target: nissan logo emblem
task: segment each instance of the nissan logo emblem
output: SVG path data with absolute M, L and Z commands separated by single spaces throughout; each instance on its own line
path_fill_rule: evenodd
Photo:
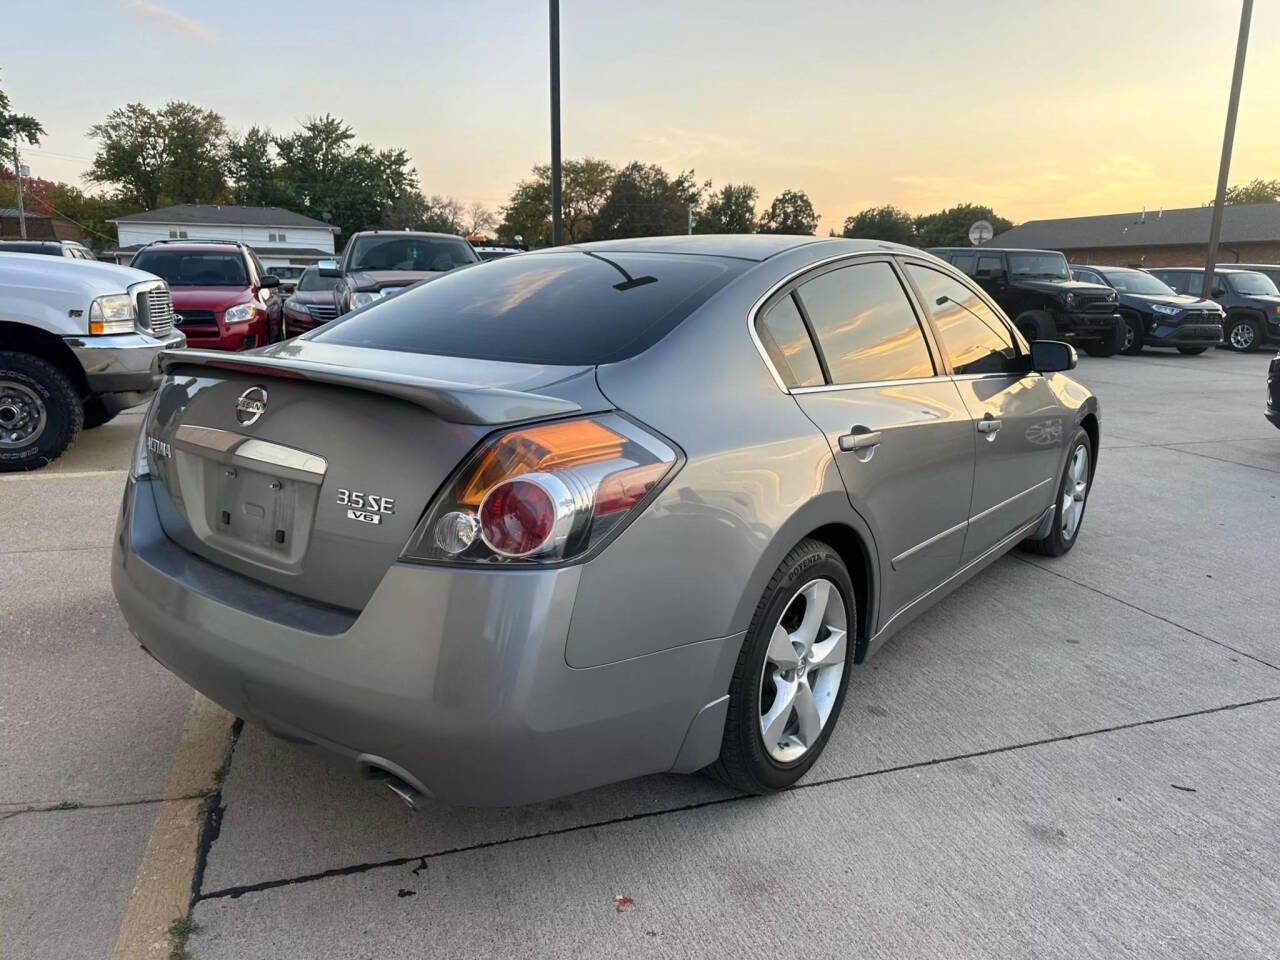
M 255 423 L 264 413 L 267 405 L 268 395 L 266 388 L 260 385 L 256 385 L 244 391 L 237 399 L 235 406 L 237 419 L 239 423 L 246 426 Z

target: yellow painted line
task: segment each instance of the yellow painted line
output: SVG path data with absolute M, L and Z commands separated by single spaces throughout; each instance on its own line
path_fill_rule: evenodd
M 234 716 L 198 693 L 192 695 L 178 746 L 172 760 L 164 796 L 182 798 L 160 802 L 129 902 L 121 921 L 111 960 L 164 960 L 169 954 L 170 944 L 166 929 L 176 920 L 188 915 L 206 800 L 194 794 L 216 791 L 215 771 L 226 762 Z
M 105 476 L 118 476 L 127 473 L 127 467 L 123 468 L 81 471 L 59 471 L 55 469 L 48 469 L 33 471 L 12 473 L 0 476 L 0 483 L 15 482 L 26 480 L 36 480 L 41 481 L 50 479 L 100 477 Z

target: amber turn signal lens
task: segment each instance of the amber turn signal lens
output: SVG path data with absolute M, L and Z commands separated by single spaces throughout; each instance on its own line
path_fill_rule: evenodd
M 499 483 L 524 473 L 536 471 L 553 471 L 619 457 L 626 441 L 624 437 L 593 420 L 576 420 L 541 425 L 515 431 L 501 438 L 477 463 L 466 483 L 458 502 L 473 507 L 478 506 L 487 491 Z

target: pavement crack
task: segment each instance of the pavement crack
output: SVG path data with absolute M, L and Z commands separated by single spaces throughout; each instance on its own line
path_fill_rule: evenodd
M 0 811 L 0 822 L 23 814 L 68 812 L 84 810 L 104 810 L 195 799 L 206 796 L 203 792 L 183 795 L 139 798 L 117 801 L 84 802 L 78 801 L 60 801 L 29 804 L 13 810 Z
M 1108 592 L 1049 568 L 1025 557 L 1010 553 L 1012 558 L 1026 565 L 1076 585 L 1176 628 L 1191 635 L 1221 647 L 1247 659 L 1280 672 L 1280 666 L 1222 641 L 1218 640 L 1168 618 L 1153 612 Z
M 418 863 L 415 874 L 431 860 L 536 840 L 629 823 L 756 799 L 752 794 L 735 794 L 729 796 L 650 811 L 412 855 L 337 867 L 291 877 L 232 886 L 195 895 L 192 906 L 204 901 L 218 899 L 237 899 L 244 895 L 328 879 L 365 873 L 374 870 Z M 1256 706 L 1280 702 L 1278 695 L 1137 721 L 970 752 L 800 783 L 787 792 L 811 789 L 1033 748 Z
M 222 788 L 244 725 L 243 719 L 238 717 L 233 722 L 223 764 L 215 775 L 217 786 L 215 791 L 206 798 L 204 823 L 201 828 L 192 880 L 188 914 L 201 897 L 201 890 L 210 850 L 220 834 L 222 819 L 227 806 L 222 802 Z

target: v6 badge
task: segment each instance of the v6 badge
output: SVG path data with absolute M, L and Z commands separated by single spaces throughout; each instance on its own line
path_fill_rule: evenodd
M 381 514 L 351 509 L 347 509 L 346 518 L 372 524 L 380 524 L 382 520 Z

